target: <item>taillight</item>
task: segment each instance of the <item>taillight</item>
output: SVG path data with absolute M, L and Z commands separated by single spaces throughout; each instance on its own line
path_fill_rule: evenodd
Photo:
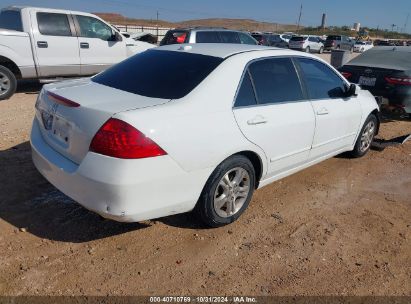
M 166 155 L 167 153 L 153 141 L 131 125 L 121 120 L 113 118 L 110 118 L 98 131 L 91 142 L 89 150 L 93 152 L 113 157 L 125 159 L 131 159 L 146 158 Z
M 176 37 L 176 41 L 179 45 L 180 44 L 184 43 L 187 35 L 187 33 L 183 33 Z
M 81 105 L 77 103 L 68 99 L 51 92 L 48 91 L 46 96 L 54 102 L 61 105 L 69 107 L 78 107 Z
M 409 77 L 385 77 L 385 79 L 389 84 L 402 85 L 411 85 L 411 78 Z
M 347 79 L 349 79 L 352 75 L 352 73 L 348 72 L 341 72 L 342 75 Z

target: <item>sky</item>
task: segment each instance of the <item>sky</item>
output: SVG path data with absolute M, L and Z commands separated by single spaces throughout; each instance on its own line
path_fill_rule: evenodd
M 356 22 L 360 22 L 364 26 L 391 30 L 393 23 L 396 30 L 411 33 L 411 0 L 285 0 L 278 1 L 272 0 L 174 0 L 65 0 L 0 0 L 0 7 L 12 5 L 23 5 L 69 9 L 90 12 L 106 12 L 119 13 L 127 17 L 149 19 L 155 19 L 158 10 L 160 19 L 170 21 L 177 21 L 218 17 L 223 18 L 247 18 L 262 21 L 291 24 L 296 24 L 301 4 L 303 5 L 301 24 L 305 26 L 319 26 L 323 12 L 327 14 L 327 25 L 335 25 L 339 26 L 346 25 L 351 26 Z M 407 27 L 403 30 L 407 17 L 410 13 Z

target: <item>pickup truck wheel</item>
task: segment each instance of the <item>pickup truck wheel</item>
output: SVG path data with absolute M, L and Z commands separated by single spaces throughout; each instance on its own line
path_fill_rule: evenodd
M 0 66 L 0 100 L 4 100 L 9 98 L 15 93 L 17 86 L 17 81 L 15 75 L 7 68 L 3 66 Z

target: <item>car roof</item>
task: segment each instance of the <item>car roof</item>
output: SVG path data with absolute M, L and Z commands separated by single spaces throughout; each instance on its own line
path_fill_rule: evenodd
M 174 44 L 162 46 L 154 49 L 154 50 L 175 51 L 183 51 L 196 54 L 205 55 L 223 58 L 226 58 L 233 55 L 246 52 L 258 51 L 275 50 L 284 50 L 282 49 L 258 45 L 235 44 L 213 43 L 198 43 L 194 44 Z
M 350 61 L 345 65 L 360 66 L 367 66 L 371 67 L 401 70 L 411 70 L 411 48 L 408 46 L 376 46 L 359 56 Z
M 54 13 L 58 13 L 69 14 L 69 13 L 73 14 L 77 14 L 81 15 L 90 16 L 100 19 L 99 17 L 92 14 L 80 11 L 76 11 L 63 9 L 57 9 L 41 7 L 27 6 L 22 6 L 12 5 L 14 6 L 10 6 L 0 9 L 0 11 L 9 10 L 17 10 L 19 11 L 27 9 L 44 12 Z

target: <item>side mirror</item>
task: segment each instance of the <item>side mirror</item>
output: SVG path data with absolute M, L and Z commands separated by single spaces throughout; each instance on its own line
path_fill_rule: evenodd
M 348 97 L 357 96 L 356 92 L 356 88 L 357 88 L 355 84 L 349 84 L 351 85 L 347 88 L 345 93 L 346 97 Z
M 113 31 L 113 32 L 109 41 L 122 41 L 122 37 L 120 33 L 116 31 Z

